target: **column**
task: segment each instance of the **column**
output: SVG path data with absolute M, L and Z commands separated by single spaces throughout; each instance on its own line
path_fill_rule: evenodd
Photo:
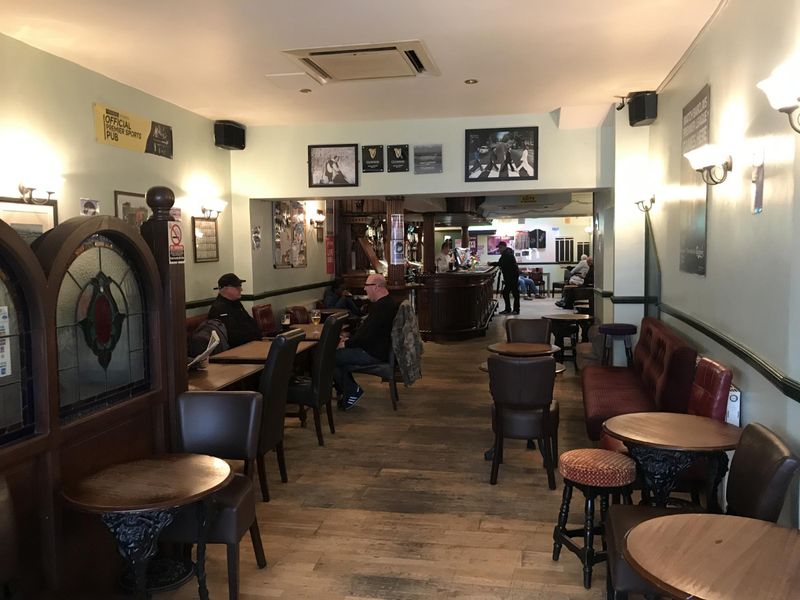
M 435 213 L 424 213 L 423 218 L 423 273 L 430 274 L 435 272 L 435 257 L 438 250 L 435 243 Z
M 400 286 L 405 284 L 405 255 L 404 251 L 405 233 L 405 225 L 403 213 L 404 196 L 386 196 L 386 211 L 388 228 L 389 254 L 386 258 L 388 263 L 387 284 L 391 286 Z

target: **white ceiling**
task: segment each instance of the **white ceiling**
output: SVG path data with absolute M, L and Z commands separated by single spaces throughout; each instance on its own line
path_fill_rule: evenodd
M 0 32 L 212 119 L 234 119 L 247 125 L 540 113 L 562 108 L 562 122 L 567 114 L 584 123 L 589 115 L 602 115 L 616 95 L 657 88 L 716 9 L 721 0 L 283 0 L 1 0 L 0 5 Z M 441 76 L 333 83 L 320 86 L 307 77 L 266 78 L 268 74 L 298 73 L 298 65 L 280 52 L 288 49 L 406 40 L 421 39 L 441 72 Z M 312 89 L 312 93 L 299 94 L 295 82 Z M 468 77 L 480 80 L 477 85 L 463 85 Z

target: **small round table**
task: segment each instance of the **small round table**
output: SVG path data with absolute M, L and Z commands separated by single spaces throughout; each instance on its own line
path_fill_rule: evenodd
M 225 485 L 232 478 L 231 467 L 223 460 L 210 456 L 191 454 L 169 454 L 113 465 L 66 486 L 63 491 L 64 500 L 75 509 L 91 513 L 98 513 L 117 541 L 119 552 L 132 568 L 135 575 L 135 592 L 139 598 L 147 598 L 146 583 L 147 562 L 155 553 L 159 533 L 171 523 L 178 508 L 205 498 Z M 208 599 L 208 593 L 205 584 L 204 559 L 205 545 L 202 541 L 198 545 L 197 564 L 201 598 Z
M 511 342 L 498 342 L 488 346 L 488 350 L 501 355 L 521 357 L 532 357 L 553 354 L 560 350 L 559 346 L 543 343 Z
M 554 314 L 545 315 L 541 318 L 547 319 L 551 322 L 552 334 L 556 342 L 561 345 L 563 349 L 560 354 L 559 359 L 562 362 L 568 359 L 572 361 L 577 371 L 576 348 L 578 342 L 577 329 L 581 328 L 581 337 L 582 341 L 586 341 L 587 337 L 586 332 L 592 319 L 590 315 L 566 312 Z M 571 341 L 570 353 L 566 355 L 566 347 L 564 341 L 568 337 Z
M 630 455 L 636 462 L 646 487 L 653 492 L 656 506 L 666 506 L 670 494 L 675 486 L 678 475 L 690 466 L 697 456 L 707 456 L 709 465 L 708 497 L 710 511 L 719 513 L 716 490 L 727 470 L 728 460 L 725 451 L 737 448 L 742 429 L 732 425 L 701 416 L 679 413 L 653 412 L 643 412 L 619 415 L 606 420 L 603 425 L 604 432 L 621 441 L 628 447 Z
M 786 600 L 797 597 L 800 583 L 800 532 L 796 529 L 783 528 L 766 521 L 726 515 L 697 514 L 676 514 L 647 520 L 634 527 L 627 535 L 624 556 L 634 570 L 666 594 L 679 599 L 701 598 L 705 600 L 750 600 L 754 598 L 768 598 L 772 600 Z
M 555 363 L 555 373 L 558 374 L 563 373 L 566 369 L 565 365 L 561 363 Z M 477 367 L 480 371 L 488 373 L 488 362 L 483 362 Z

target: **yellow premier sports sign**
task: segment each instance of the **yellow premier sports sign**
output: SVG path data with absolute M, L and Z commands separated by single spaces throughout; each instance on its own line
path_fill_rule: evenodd
M 97 142 L 135 151 L 153 154 L 171 159 L 173 155 L 173 139 L 171 126 L 155 122 L 145 118 L 129 114 L 101 104 L 95 103 L 93 107 L 96 138 Z

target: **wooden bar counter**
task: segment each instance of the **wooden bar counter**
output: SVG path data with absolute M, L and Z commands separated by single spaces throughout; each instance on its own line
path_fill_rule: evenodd
M 497 267 L 488 267 L 477 270 L 449 272 L 423 276 L 418 280 L 421 284 L 416 291 L 417 308 L 420 333 L 426 341 L 462 340 L 484 335 L 496 306 L 493 290 Z

